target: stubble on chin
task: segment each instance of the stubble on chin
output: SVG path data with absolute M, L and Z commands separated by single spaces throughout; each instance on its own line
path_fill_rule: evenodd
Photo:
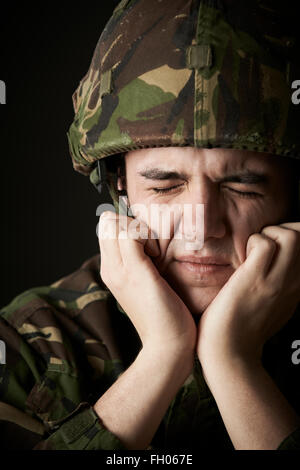
M 197 286 L 192 286 L 184 284 L 177 279 L 175 281 L 170 275 L 166 274 L 161 276 L 168 282 L 171 287 L 181 299 L 185 304 L 193 316 L 199 318 L 214 299 L 218 294 L 226 282 L 219 285 L 202 286 L 196 285 Z

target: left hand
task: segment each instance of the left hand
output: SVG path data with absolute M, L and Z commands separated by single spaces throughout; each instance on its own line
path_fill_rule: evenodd
M 239 266 L 202 315 L 198 328 L 197 353 L 202 366 L 211 362 L 236 358 L 248 361 L 260 362 L 263 346 L 267 340 L 282 328 L 292 316 L 300 299 L 300 223 L 286 223 L 276 226 L 267 226 L 259 233 L 252 234 L 248 240 L 246 248 L 246 260 Z

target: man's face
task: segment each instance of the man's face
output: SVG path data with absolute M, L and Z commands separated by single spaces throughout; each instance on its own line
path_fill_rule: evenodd
M 189 234 L 185 231 L 178 237 L 180 213 L 168 219 L 170 237 L 166 238 L 159 236 L 160 256 L 154 260 L 157 269 L 184 301 L 192 313 L 196 315 L 203 312 L 232 274 L 245 259 L 247 241 L 250 235 L 261 230 L 265 226 L 287 222 L 287 216 L 290 204 L 290 174 L 284 159 L 261 153 L 228 149 L 198 149 L 192 147 L 168 148 L 146 149 L 129 152 L 125 157 L 126 169 L 126 187 L 130 206 L 140 203 L 149 208 L 154 204 L 180 205 L 189 204 L 192 209 L 192 225 L 195 221 L 195 210 L 198 204 L 203 204 L 204 210 L 203 243 L 201 247 L 188 248 Z M 147 224 L 157 233 L 156 227 L 151 227 L 151 219 L 146 219 Z

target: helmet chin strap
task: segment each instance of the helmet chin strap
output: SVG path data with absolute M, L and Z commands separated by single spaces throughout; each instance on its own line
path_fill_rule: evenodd
M 98 160 L 97 162 L 98 174 L 98 184 L 96 184 L 97 191 L 101 194 L 105 186 L 106 184 L 107 186 L 107 174 L 104 162 L 102 160 Z
M 104 190 L 105 186 L 107 186 L 109 192 L 114 202 L 115 208 L 118 208 L 120 214 L 126 215 L 132 217 L 134 217 L 130 209 L 127 192 L 126 189 L 118 190 L 115 183 L 114 185 L 108 176 L 108 175 L 104 160 L 97 160 L 98 183 L 94 184 L 99 194 L 101 194 Z

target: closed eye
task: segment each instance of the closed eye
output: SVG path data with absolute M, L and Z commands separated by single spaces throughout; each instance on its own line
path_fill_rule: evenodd
M 229 190 L 234 193 L 236 193 L 239 197 L 248 198 L 253 198 L 262 197 L 263 195 L 259 193 L 253 192 L 241 191 L 228 187 L 222 187 Z M 165 194 L 173 191 L 183 186 L 185 184 L 183 183 L 177 185 L 165 188 L 152 188 L 156 193 L 161 194 Z
M 176 189 L 184 185 L 184 183 L 180 183 L 182 184 L 178 184 L 178 185 L 166 188 L 153 188 L 153 192 L 154 191 L 157 193 L 162 193 L 160 194 L 171 192 L 175 189 Z
M 229 187 L 223 187 L 226 189 L 230 190 L 230 191 L 239 195 L 239 197 L 250 198 L 264 197 L 263 196 L 263 195 L 259 193 L 254 192 L 240 191 L 237 190 Z

